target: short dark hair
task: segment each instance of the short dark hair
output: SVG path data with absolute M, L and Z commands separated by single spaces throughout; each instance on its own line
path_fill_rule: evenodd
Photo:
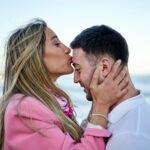
M 105 25 L 100 25 L 98 26 L 93 26 L 84 30 L 79 34 L 77 35 L 70 45 L 72 49 L 78 48 L 82 48 L 85 53 L 87 54 L 91 54 L 97 57 L 104 54 L 108 54 L 110 56 L 115 60 L 121 59 L 122 61 L 122 65 L 127 65 L 128 61 L 129 54 L 128 47 L 127 43 L 123 36 L 118 32 L 111 28 Z

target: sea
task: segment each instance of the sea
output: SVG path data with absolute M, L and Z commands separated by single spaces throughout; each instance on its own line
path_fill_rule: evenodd
M 79 84 L 75 84 L 73 81 L 73 76 L 69 75 L 70 76 L 65 76 L 59 79 L 58 82 L 59 86 L 66 91 L 72 100 L 74 105 L 75 105 L 75 110 L 77 115 L 77 119 L 80 124 L 82 120 L 86 118 L 91 107 L 91 102 L 90 102 L 86 100 L 86 96 L 83 90 L 83 88 L 81 88 Z M 136 88 L 140 90 L 146 98 L 147 101 L 150 105 L 150 75 L 132 75 L 131 77 L 134 84 Z
M 83 90 L 83 88 L 81 88 L 79 84 L 75 84 L 73 81 L 73 75 L 65 75 L 58 79 L 58 80 L 56 84 L 66 92 L 70 97 L 73 103 L 76 114 L 77 120 L 80 124 L 82 120 L 86 118 L 91 107 L 91 102 L 90 102 L 86 100 L 86 96 Z M 134 84 L 137 89 L 141 90 L 141 91 L 146 98 L 147 101 L 150 105 L 150 75 L 132 75 L 131 77 Z M 0 95 L 2 92 L 2 88 L 3 86 L 1 81 L 0 88 Z

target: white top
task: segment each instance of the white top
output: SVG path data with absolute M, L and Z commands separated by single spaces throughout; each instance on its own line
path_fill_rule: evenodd
M 146 101 L 143 95 L 139 94 L 140 95 L 131 98 L 121 103 L 113 109 L 110 113 L 108 117 L 110 122 L 108 125 L 108 129 L 112 132 L 112 136 L 109 140 L 106 147 L 106 150 L 150 150 L 150 106 Z

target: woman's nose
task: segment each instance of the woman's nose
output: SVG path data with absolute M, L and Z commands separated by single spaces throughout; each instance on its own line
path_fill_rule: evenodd
M 65 53 L 69 54 L 71 51 L 71 49 L 69 47 L 65 46 Z

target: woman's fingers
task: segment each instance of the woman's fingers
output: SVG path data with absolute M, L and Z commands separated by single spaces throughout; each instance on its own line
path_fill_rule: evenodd
M 118 94 L 118 99 L 122 98 L 128 91 L 128 88 L 125 88 L 121 90 L 120 91 Z
M 122 81 L 123 81 L 127 74 L 127 67 L 124 67 L 118 74 L 114 80 L 118 86 Z
M 90 89 L 91 89 L 98 85 L 99 71 L 100 70 L 96 69 L 93 75 L 90 85 Z
M 127 74 L 125 77 L 118 85 L 121 91 L 122 90 L 124 89 L 127 88 L 129 81 Z
M 128 89 L 128 82 L 130 81 L 129 78 L 127 71 L 127 67 L 124 67 L 121 71 L 121 62 L 120 60 L 113 64 L 113 66 L 112 69 L 108 75 L 103 81 L 104 82 L 99 82 L 100 77 L 101 79 L 102 72 L 100 72 L 104 69 L 100 68 L 103 66 L 97 66 L 97 68 L 94 73 L 93 76 L 92 81 L 91 79 L 90 89 L 93 100 L 94 103 L 99 104 L 104 106 L 110 107 L 116 103 L 117 103 L 120 98 L 121 98 L 127 93 Z
M 110 73 L 108 74 L 108 78 L 112 79 L 112 80 L 116 78 L 116 76 L 119 72 L 120 70 L 121 60 L 117 60 L 112 67 L 112 69 Z
M 102 71 L 101 67 L 103 66 L 97 66 L 97 68 L 96 68 L 94 73 L 90 84 L 90 88 L 97 87 L 99 83 L 99 79 L 102 77 L 100 77 L 101 73 L 101 69 Z

